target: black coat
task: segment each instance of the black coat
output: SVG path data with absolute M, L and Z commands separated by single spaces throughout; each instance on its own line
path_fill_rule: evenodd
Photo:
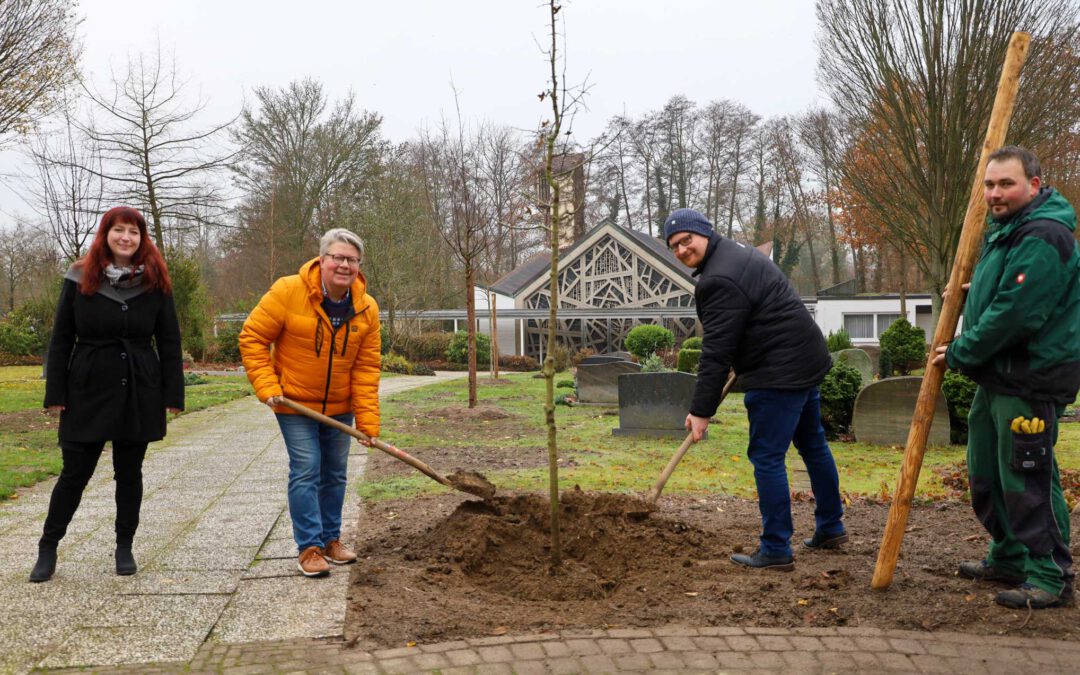
M 164 437 L 166 431 L 165 408 L 183 409 L 184 391 L 180 334 L 173 298 L 159 290 L 133 289 L 113 289 L 106 280 L 93 296 L 82 295 L 78 287 L 79 270 L 71 270 L 64 280 L 48 353 L 45 406 L 61 405 L 66 407 L 60 418 L 59 441 L 87 442 L 108 440 L 155 441 Z
M 689 411 L 696 416 L 711 417 L 718 407 L 720 394 L 730 368 L 734 368 L 743 389 L 802 389 L 819 385 L 831 367 L 831 359 L 822 333 L 785 275 L 769 258 L 756 249 L 713 234 L 710 240 L 704 260 L 694 273 L 699 278 L 695 290 L 696 311 L 705 331 L 694 397 Z

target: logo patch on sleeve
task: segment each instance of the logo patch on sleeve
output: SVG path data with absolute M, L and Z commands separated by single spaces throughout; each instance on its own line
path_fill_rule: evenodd
M 1016 278 L 1016 282 L 1019 284 L 1023 284 L 1027 276 L 1023 273 L 1019 273 Z

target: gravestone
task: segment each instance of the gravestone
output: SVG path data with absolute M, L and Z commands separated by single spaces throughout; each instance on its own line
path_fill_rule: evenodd
M 584 358 L 578 365 L 579 367 L 582 365 L 595 365 L 620 361 L 626 361 L 629 359 L 624 359 L 620 356 L 606 355 L 593 355 Z
M 604 355 L 609 356 L 615 356 L 623 359 L 624 360 L 630 361 L 634 358 L 629 352 L 623 351 L 614 351 Z
M 904 376 L 884 379 L 864 387 L 857 397 L 854 409 L 852 427 L 857 441 L 880 445 L 906 445 L 922 380 L 921 376 Z M 943 393 L 939 390 L 937 394 L 936 412 L 927 441 L 927 446 L 947 446 L 950 441 L 950 430 L 947 404 Z
M 612 405 L 618 403 L 618 379 L 620 375 L 627 373 L 640 373 L 641 365 L 627 361 L 618 360 L 612 362 L 589 365 L 579 365 L 576 370 L 577 399 L 579 403 L 592 404 L 607 404 Z
M 869 356 L 864 350 L 856 348 L 840 350 L 831 354 L 834 363 L 839 361 L 858 370 L 862 379 L 862 386 L 866 386 L 873 382 L 874 370 L 873 365 Z
M 619 427 L 612 430 L 615 436 L 638 435 L 667 438 L 684 438 L 687 433 L 684 424 L 692 400 L 696 378 L 693 374 L 678 372 L 627 374 L 618 377 Z

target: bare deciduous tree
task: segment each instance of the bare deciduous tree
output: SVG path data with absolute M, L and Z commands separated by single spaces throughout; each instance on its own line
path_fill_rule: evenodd
M 71 0 L 4 0 L 0 5 L 0 138 L 12 133 L 26 133 L 39 120 L 62 106 L 61 93 L 77 76 L 78 47 L 75 40 L 75 30 L 78 23 L 75 14 L 75 3 Z

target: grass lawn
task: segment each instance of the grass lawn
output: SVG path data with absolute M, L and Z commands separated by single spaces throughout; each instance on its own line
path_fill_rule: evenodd
M 483 472 L 498 487 L 545 491 L 547 482 L 546 455 L 546 431 L 543 420 L 544 381 L 529 374 L 507 374 L 510 385 L 484 386 L 485 376 L 480 377 L 479 404 L 496 406 L 513 415 L 515 419 L 472 423 L 464 440 L 447 441 L 450 425 L 459 432 L 467 430 L 463 423 L 447 419 L 428 419 L 425 414 L 434 409 L 467 405 L 466 380 L 456 380 L 396 394 L 382 403 L 383 438 L 404 450 L 424 448 L 421 458 L 439 470 L 449 472 L 453 467 L 439 464 L 438 449 L 450 446 L 520 448 L 531 469 Z M 564 489 L 576 484 L 585 490 L 643 493 L 650 488 L 682 440 L 615 437 L 610 431 L 618 425 L 617 409 L 588 406 L 556 406 L 560 456 L 560 482 Z M 755 492 L 752 467 L 745 456 L 749 428 L 740 393 L 730 395 L 716 415 L 720 423 L 711 425 L 709 439 L 692 447 L 666 485 L 665 493 L 726 493 L 749 498 Z M 843 493 L 883 497 L 895 489 L 903 456 L 903 446 L 885 447 L 853 442 L 830 444 L 837 461 Z M 938 474 L 952 472 L 966 458 L 963 446 L 930 447 L 925 454 L 917 495 L 929 499 L 942 498 L 954 493 Z M 380 500 L 445 489 L 418 474 L 363 482 L 359 488 L 363 496 Z M 1058 446 L 1058 461 L 1061 468 L 1080 469 L 1080 424 L 1064 424 Z M 795 449 L 787 455 L 793 489 L 809 492 L 808 479 Z M 556 383 L 572 376 L 564 373 L 556 376 Z M 556 388 L 556 395 L 570 390 Z
M 17 488 L 28 486 L 59 473 L 61 466 L 61 455 L 57 445 L 56 422 L 40 414 L 44 391 L 44 380 L 40 379 L 41 367 L 0 367 L 0 500 L 9 498 Z M 186 414 L 251 394 L 251 389 L 245 375 L 231 376 L 204 376 L 207 383 L 186 387 Z

